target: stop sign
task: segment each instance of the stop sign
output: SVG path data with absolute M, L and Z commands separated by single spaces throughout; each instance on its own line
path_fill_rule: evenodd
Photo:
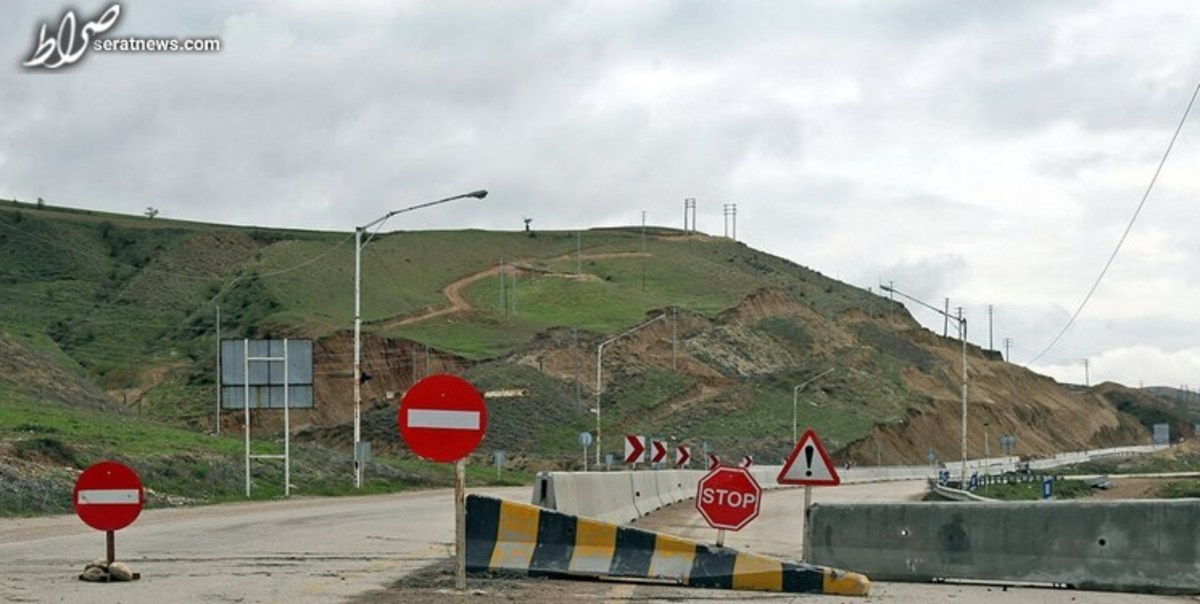
M 696 499 L 696 506 L 700 513 L 713 528 L 738 531 L 759 515 L 762 490 L 747 468 L 735 467 L 718 467 L 704 477 L 699 481 Z
M 487 411 L 483 396 L 467 381 L 456 376 L 440 374 L 427 377 L 416 383 L 403 397 L 398 412 L 399 431 L 407 444 L 417 455 L 438 462 L 453 462 L 465 457 L 475 450 L 483 438 L 487 427 Z
M 144 494 L 142 483 L 136 473 L 125 465 L 111 461 L 103 461 L 90 466 L 77 479 L 73 495 L 74 506 L 77 514 L 83 522 L 95 529 L 105 531 L 116 531 L 128 526 L 137 518 L 143 508 Z

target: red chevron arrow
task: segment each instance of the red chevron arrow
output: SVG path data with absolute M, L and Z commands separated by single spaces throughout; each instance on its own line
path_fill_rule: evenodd
M 689 464 L 691 455 L 689 447 L 685 446 L 679 446 L 676 450 L 676 467 L 682 467 Z
M 646 450 L 643 437 L 635 435 L 625 435 L 625 464 L 634 464 L 642 461 Z
M 666 442 L 655 440 L 651 442 L 653 451 L 652 450 L 651 461 L 653 463 L 660 463 L 666 460 L 667 451 Z

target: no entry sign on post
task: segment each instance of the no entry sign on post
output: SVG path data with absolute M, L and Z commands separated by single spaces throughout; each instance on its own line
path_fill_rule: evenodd
M 73 493 L 74 507 L 79 518 L 90 527 L 103 531 L 115 531 L 127 527 L 139 516 L 144 504 L 144 489 L 139 477 L 131 468 L 117 462 L 103 461 L 88 467 L 77 479 Z
M 427 377 L 414 384 L 401 400 L 398 415 L 399 432 L 412 451 L 423 458 L 438 462 L 455 462 L 455 581 L 457 590 L 466 589 L 466 562 L 465 473 L 466 457 L 478 447 L 486 432 L 488 415 L 484 398 L 470 382 L 456 376 L 440 374 Z
M 467 381 L 459 377 L 443 374 L 430 376 L 416 383 L 403 397 L 398 414 L 399 431 L 407 445 L 419 456 L 437 462 L 453 462 L 465 457 L 475 450 L 483 438 L 487 428 L 487 409 L 482 395 Z

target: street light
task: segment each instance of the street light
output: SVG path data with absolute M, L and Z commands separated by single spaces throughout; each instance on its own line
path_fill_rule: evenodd
M 988 428 L 990 424 L 988 421 L 983 422 L 984 442 L 984 447 L 985 465 L 990 465 L 990 445 L 989 441 Z
M 361 458 L 361 386 L 363 379 L 361 359 L 361 253 L 363 248 L 378 231 L 386 220 L 395 215 L 465 198 L 483 199 L 489 194 L 485 189 L 391 211 L 379 218 L 355 229 L 355 289 L 354 340 L 353 389 L 354 399 L 354 454 L 355 488 L 361 488 L 363 464 Z M 363 242 L 363 234 L 378 224 L 378 228 Z
M 954 321 L 962 344 L 962 366 L 961 409 L 962 420 L 961 427 L 961 468 L 960 487 L 965 488 L 967 477 L 967 413 L 968 391 L 967 356 L 966 352 L 967 322 L 965 317 L 951 315 L 941 309 L 906 294 L 889 285 L 880 285 L 881 290 L 899 295 L 938 313 L 946 318 Z
M 833 371 L 833 366 L 800 384 L 794 387 L 793 392 L 793 441 L 794 445 L 798 445 L 797 424 L 797 410 L 798 392 L 808 384 Z
M 604 347 L 613 342 L 665 318 L 666 312 L 656 317 L 623 332 L 598 344 L 597 359 L 596 380 L 596 406 L 594 410 L 596 415 L 596 437 L 595 441 L 596 445 L 596 467 L 600 467 L 600 457 L 602 448 L 601 443 L 601 405 L 602 377 L 601 366 Z

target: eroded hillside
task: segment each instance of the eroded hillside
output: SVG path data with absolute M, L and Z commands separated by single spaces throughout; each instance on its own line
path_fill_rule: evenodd
M 961 347 L 920 327 L 900 304 L 727 239 L 657 227 L 648 231 L 614 229 L 535 233 L 477 231 L 384 233 L 373 239 L 363 266 L 364 369 L 373 378 L 363 386 L 364 434 L 379 452 L 404 451 L 394 427 L 397 398 L 417 379 L 436 372 L 463 373 L 482 390 L 519 390 L 522 396 L 491 400 L 492 419 L 481 457 L 500 449 L 532 466 L 579 464 L 578 432 L 595 430 L 599 406 L 605 452 L 620 453 L 620 435 L 634 433 L 710 447 L 727 459 L 751 453 L 764 464 L 779 460 L 791 447 L 794 408 L 797 428 L 814 427 L 831 449 L 860 463 L 923 463 L 930 448 L 943 460 L 958 459 L 961 424 Z M 316 408 L 291 416 L 298 437 L 347 450 L 352 440 L 353 254 L 345 234 L 234 228 L 9 204 L 0 213 L 1 330 L 23 346 L 13 359 L 40 356 L 32 362 L 0 364 L 1 379 L 31 385 L 20 396 L 113 406 L 202 432 L 215 432 L 216 337 L 306 337 L 314 339 Z M 1015 435 L 1022 455 L 1148 441 L 1147 425 L 1162 417 L 1183 421 L 1121 386 L 1083 392 L 1066 388 L 971 345 L 967 346 L 970 456 L 983 456 L 985 427 L 997 455 L 999 434 Z M 277 411 L 254 411 L 255 438 L 276 440 L 282 427 Z M 597 396 L 597 345 L 664 312 L 666 317 L 607 346 L 600 369 L 601 394 Z M 237 433 L 244 422 L 239 410 L 221 413 L 221 433 Z M 76 384 L 72 393 L 38 392 L 35 385 Z
M 623 433 L 643 434 L 711 448 L 729 459 L 750 453 L 767 464 L 786 454 L 791 440 L 793 401 L 798 402 L 798 427 L 815 427 L 839 458 L 861 464 L 923 464 L 931 448 L 940 460 L 957 460 L 960 452 L 962 349 L 959 340 L 941 337 L 920 327 L 903 309 L 880 297 L 872 307 L 847 311 L 829 320 L 799 298 L 778 290 L 764 289 L 747 296 L 738 305 L 712 318 L 683 310 L 663 309 L 667 317 L 608 346 L 603 360 L 601 410 L 606 452 L 619 453 Z M 367 413 L 365 437 L 386 450 L 405 450 L 394 430 L 397 399 L 413 381 L 435 371 L 463 372 L 483 390 L 523 390 L 524 396 L 492 400 L 489 433 L 479 456 L 502 450 L 534 467 L 569 467 L 583 462 L 567 453 L 579 431 L 595 431 L 596 347 L 602 337 L 558 329 L 546 332 L 518 352 L 496 361 L 475 364 L 408 341 L 368 337 L 365 350 L 389 362 L 364 389 Z M 968 344 L 968 456 L 1000 455 L 999 436 L 1012 435 L 1018 438 L 1017 455 L 1036 456 L 1062 451 L 1148 442 L 1148 429 L 1111 400 L 1119 386 L 1078 393 Z M 338 401 L 309 416 L 303 436 L 343 447 L 351 442 L 348 333 L 321 340 L 318 373 L 327 377 L 322 400 Z M 795 387 L 822 372 L 828 372 L 800 392 Z M 984 447 L 985 424 L 991 447 Z

